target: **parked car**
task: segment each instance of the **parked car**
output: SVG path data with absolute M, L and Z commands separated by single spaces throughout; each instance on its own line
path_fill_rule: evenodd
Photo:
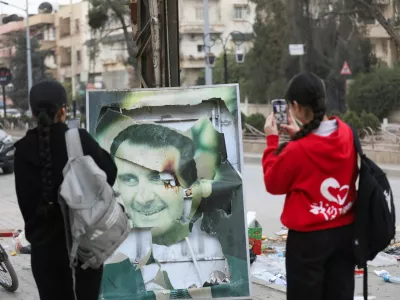
M 14 171 L 14 151 L 15 153 L 14 143 L 12 137 L 5 132 L 4 130 L 0 129 L 0 168 L 2 169 L 4 174 L 12 174 Z
M 19 110 L 11 108 L 7 109 L 6 110 L 7 116 L 9 117 L 20 118 L 21 116 L 21 114 Z M 1 107 L 0 112 L 0 117 L 4 118 L 4 111 Z

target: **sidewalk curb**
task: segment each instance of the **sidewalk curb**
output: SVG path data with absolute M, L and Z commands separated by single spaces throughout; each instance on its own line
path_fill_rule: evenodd
M 268 282 L 254 277 L 251 278 L 253 284 L 256 284 L 268 289 L 269 289 L 282 294 L 286 294 L 286 287 Z
M 261 167 L 261 163 L 262 155 L 254 154 L 250 154 L 250 155 L 245 153 L 244 156 L 244 162 L 246 163 L 259 164 Z M 384 173 L 389 177 L 400 177 L 400 169 L 393 169 L 385 167 L 381 167 Z

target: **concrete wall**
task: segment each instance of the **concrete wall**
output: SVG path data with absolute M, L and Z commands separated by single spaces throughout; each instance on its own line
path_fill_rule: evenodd
M 380 150 L 364 149 L 364 152 L 370 159 L 379 164 L 400 164 L 400 151 L 387 151 Z M 243 143 L 243 149 L 244 153 L 262 154 L 265 149 L 266 145 L 265 140 L 258 140 L 254 141 L 244 140 Z
M 260 113 L 264 115 L 264 116 L 268 116 L 271 112 L 272 108 L 271 104 L 257 104 L 243 103 L 243 102 L 239 105 L 241 105 L 241 111 L 247 116 L 249 116 L 256 113 Z

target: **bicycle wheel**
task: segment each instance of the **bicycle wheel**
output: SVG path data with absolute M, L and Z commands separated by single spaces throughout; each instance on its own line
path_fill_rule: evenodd
M 0 262 L 0 285 L 8 291 L 11 292 L 15 292 L 18 288 L 19 284 L 17 276 L 13 267 L 10 262 L 8 258 L 6 258 L 4 262 Z

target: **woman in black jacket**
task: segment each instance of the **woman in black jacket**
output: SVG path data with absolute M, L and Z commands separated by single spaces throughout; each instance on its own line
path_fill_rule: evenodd
M 26 236 L 32 247 L 31 264 L 33 273 L 39 292 L 41 300 L 73 300 L 73 284 L 66 244 L 63 218 L 58 201 L 58 191 L 63 179 L 62 171 L 68 160 L 65 137 L 65 132 L 69 129 L 64 123 L 66 119 L 66 107 L 67 95 L 65 90 L 61 84 L 55 81 L 43 81 L 32 88 L 30 92 L 30 105 L 34 116 L 37 120 L 37 127 L 27 132 L 26 136 L 15 144 L 15 174 L 16 190 L 19 206 L 24 219 Z M 94 139 L 84 130 L 79 130 L 84 154 L 90 155 L 101 169 L 106 173 L 108 182 L 112 187 L 116 178 L 117 169 L 110 155 L 100 147 Z M 99 295 L 103 268 L 97 270 L 89 269 L 85 271 L 78 267 L 76 271 L 76 292 L 78 300 L 97 300 Z

